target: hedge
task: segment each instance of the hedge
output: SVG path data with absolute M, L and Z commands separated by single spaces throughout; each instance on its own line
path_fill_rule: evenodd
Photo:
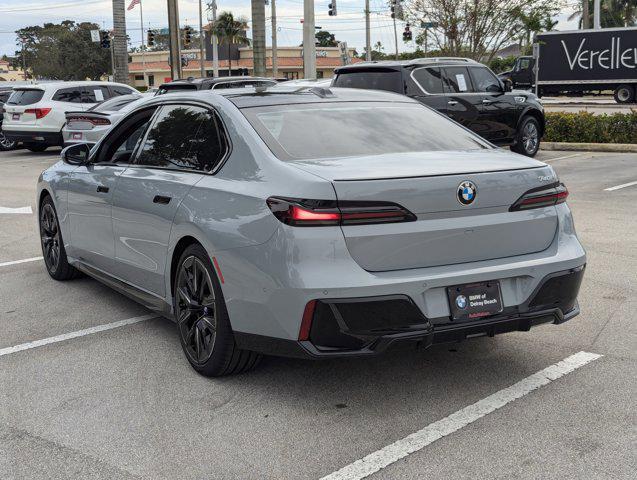
M 543 140 L 549 142 L 616 143 L 637 144 L 637 111 L 632 109 L 631 113 L 594 114 L 587 112 L 570 113 L 560 112 L 546 112 L 546 129 Z

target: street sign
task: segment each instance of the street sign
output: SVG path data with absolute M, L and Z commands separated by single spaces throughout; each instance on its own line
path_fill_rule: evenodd
M 99 43 L 101 39 L 100 38 L 100 34 L 99 30 L 91 30 L 90 33 L 92 42 Z
M 420 25 L 421 28 L 427 29 L 432 28 L 436 28 L 438 27 L 438 23 L 436 22 L 426 22 L 422 21 Z

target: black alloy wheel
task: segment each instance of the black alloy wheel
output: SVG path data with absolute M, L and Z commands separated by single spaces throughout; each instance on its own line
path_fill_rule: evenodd
M 179 329 L 185 352 L 191 362 L 196 365 L 204 365 L 211 357 L 215 344 L 217 328 L 215 295 L 212 281 L 208 272 L 200 259 L 191 254 L 182 263 L 178 274 L 176 296 L 177 300 L 176 313 Z
M 9 140 L 1 130 L 0 131 L 0 151 L 7 151 L 12 150 L 16 147 L 16 142 L 14 141 Z
M 45 264 L 50 271 L 57 271 L 60 259 L 60 236 L 59 227 L 55 213 L 52 206 L 47 203 L 42 208 L 40 221 L 41 231 L 41 237 Z
M 261 355 L 255 352 L 241 349 L 236 344 L 220 284 L 215 272 L 210 256 L 200 244 L 192 244 L 185 249 L 177 262 L 173 286 L 173 298 L 174 312 L 181 344 L 187 359 L 195 370 L 202 375 L 212 377 L 228 375 L 248 371 L 259 363 Z
M 39 222 L 42 250 L 45 264 L 48 272 L 51 277 L 57 280 L 66 280 L 78 277 L 81 273 L 69 264 L 63 242 L 60 226 L 53 202 L 50 196 L 47 195 L 41 204 Z

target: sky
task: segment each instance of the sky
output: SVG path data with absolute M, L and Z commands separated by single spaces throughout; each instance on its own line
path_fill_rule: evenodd
M 58 23 L 67 19 L 94 22 L 107 29 L 112 28 L 112 0 L 0 0 L 0 54 L 12 55 L 17 48 L 14 31 L 25 26 L 40 25 L 46 22 Z M 365 43 L 364 0 L 337 0 L 338 17 L 328 17 L 328 6 L 331 0 L 315 0 L 316 25 L 335 34 L 338 40 L 347 42 L 349 47 L 356 47 L 360 53 Z M 276 0 L 278 46 L 293 46 L 300 45 L 302 37 L 303 0 Z M 386 0 L 370 0 L 372 45 L 379 41 L 383 44 L 385 52 L 392 52 L 394 48 L 393 26 Z M 161 28 L 167 26 L 167 13 L 166 0 L 142 0 L 144 20 L 144 32 L 150 28 Z M 132 46 L 140 46 L 142 39 L 139 4 L 126 14 L 127 28 Z M 180 23 L 198 26 L 198 0 L 179 0 Z M 250 0 L 217 0 L 218 12 L 227 10 L 250 19 Z M 565 11 L 557 17 L 559 30 L 576 29 L 576 21 L 567 21 L 570 12 Z M 414 44 L 404 44 L 401 37 L 404 24 L 398 22 L 399 50 L 414 50 Z M 266 39 L 269 46 L 271 37 L 270 5 L 266 5 L 267 26 Z M 205 10 L 208 0 L 203 0 Z M 204 11 L 204 23 L 207 16 Z

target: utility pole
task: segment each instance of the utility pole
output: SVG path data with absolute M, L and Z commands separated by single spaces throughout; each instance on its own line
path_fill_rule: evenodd
M 199 32 L 200 54 L 200 73 L 202 78 L 206 76 L 205 68 L 204 61 L 205 63 L 204 44 L 204 38 L 203 25 L 202 14 L 203 16 L 202 8 L 203 10 L 202 4 L 203 0 L 199 0 Z
M 365 0 L 365 18 L 366 40 L 366 61 L 372 61 L 371 50 L 371 37 L 370 14 L 370 4 L 369 0 Z
M 128 54 L 126 32 L 126 26 L 125 15 L 126 9 L 125 0 L 112 0 L 113 18 L 113 37 L 112 41 L 113 49 L 113 71 L 114 69 L 113 80 L 116 82 L 125 83 L 129 83 L 128 68 Z
M 277 40 L 277 32 L 276 9 L 276 0 L 271 0 L 271 9 L 272 41 L 272 75 L 275 79 L 278 75 L 278 63 Z
M 213 77 L 219 77 L 219 69 L 218 46 L 218 39 L 213 30 L 211 30 L 211 36 L 213 59 Z M 208 4 L 208 9 L 211 13 L 208 19 L 212 24 L 214 26 L 216 22 L 217 18 L 216 14 L 217 8 L 216 0 L 211 0 Z
M 315 27 L 314 0 L 304 0 L 303 42 L 304 78 L 308 79 L 312 79 L 316 78 L 316 60 Z
M 251 0 L 252 14 L 252 21 L 253 65 L 253 74 L 256 76 L 266 76 L 266 53 L 265 30 L 265 4 L 264 0 Z
M 170 51 L 169 58 L 171 70 L 171 76 L 173 80 L 182 78 L 182 71 L 180 47 L 180 34 L 179 23 L 178 0 L 167 0 L 168 14 L 168 21 L 170 45 Z
M 590 28 L 589 15 L 589 0 L 582 0 L 582 29 L 588 29 Z
M 397 30 L 396 19 L 394 16 L 393 21 L 393 25 L 395 44 L 395 59 L 398 60 L 398 41 Z
M 594 0 L 594 23 L 593 28 L 596 29 L 601 29 L 600 8 L 600 0 Z

